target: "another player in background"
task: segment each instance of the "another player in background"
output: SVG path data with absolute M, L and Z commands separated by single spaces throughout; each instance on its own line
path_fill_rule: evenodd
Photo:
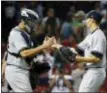
M 53 37 L 49 39 L 49 40 L 45 42 L 41 45 L 35 48 L 34 46 L 33 48 L 33 43 L 30 37 L 31 33 L 34 31 L 36 31 L 36 26 L 39 19 L 39 17 L 37 13 L 32 10 L 28 9 L 22 9 L 21 12 L 21 20 L 18 26 L 17 26 L 11 30 L 8 41 L 9 42 L 8 47 L 8 53 L 6 69 L 6 79 L 9 84 L 15 93 L 16 92 L 32 92 L 32 90 L 29 79 L 29 69 L 32 63 L 31 63 L 34 56 L 43 50 L 49 47 L 53 44 L 54 40 L 54 38 Z

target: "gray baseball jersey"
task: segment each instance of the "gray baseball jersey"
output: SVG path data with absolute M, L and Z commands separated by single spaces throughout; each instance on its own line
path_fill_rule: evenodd
M 103 32 L 98 28 L 97 29 L 86 37 L 78 46 L 78 48 L 85 52 L 84 55 L 86 57 L 94 55 L 100 58 L 101 58 L 101 62 L 97 63 L 93 64 L 95 63 L 88 63 L 86 64 L 88 68 L 89 67 L 101 67 L 106 68 L 106 46 L 107 48 L 106 43 L 106 38 Z
M 17 55 L 21 54 L 19 52 L 24 49 L 26 48 L 30 48 L 30 44 L 31 43 L 31 47 L 32 46 L 33 46 L 32 42 L 31 42 L 30 41 L 30 37 L 27 33 L 23 31 L 24 32 L 20 31 L 21 30 L 17 27 L 15 27 L 15 29 L 14 27 L 10 33 L 9 37 L 9 41 L 7 42 L 9 42 L 8 47 L 9 45 L 8 50 L 7 64 L 6 69 L 6 79 L 9 84 L 15 93 L 16 92 L 32 92 L 32 89 L 30 83 L 29 77 L 29 73 L 30 73 L 28 69 L 29 69 L 29 66 L 24 58 L 16 56 L 15 57 L 15 53 Z M 27 40 L 25 39 L 26 36 Z M 28 40 L 29 42 L 26 41 Z M 24 35 L 22 35 L 23 33 Z M 25 37 L 23 36 L 25 35 Z
M 25 39 L 24 38 L 21 34 L 21 32 L 19 28 L 17 27 L 16 27 L 12 29 L 9 36 L 8 43 L 9 41 L 8 47 L 9 45 L 8 50 L 8 51 L 13 53 L 18 54 L 22 49 L 29 48 L 28 44 L 27 44 Z M 12 64 L 25 69 L 28 69 L 29 67 L 24 58 L 18 57 L 18 58 L 8 53 L 7 64 Z M 25 32 L 24 32 L 29 38 L 30 40 L 30 36 Z M 33 42 L 32 45 L 33 47 Z
M 100 62 L 96 63 L 89 63 L 91 62 L 86 63 L 86 67 L 89 68 L 85 74 L 84 75 L 79 88 L 79 92 L 98 92 L 99 89 L 103 83 L 106 76 L 105 70 L 106 66 L 106 38 L 103 32 L 98 28 L 96 30 L 91 33 L 85 38 L 83 42 L 81 42 L 78 46 L 80 50 L 85 52 L 84 55 L 86 57 L 92 56 L 93 55 L 98 57 L 102 60 Z

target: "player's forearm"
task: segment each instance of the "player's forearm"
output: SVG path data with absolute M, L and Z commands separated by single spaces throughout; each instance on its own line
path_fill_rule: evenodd
M 44 49 L 46 48 L 42 45 L 40 46 L 39 47 L 30 49 L 24 50 L 21 52 L 20 51 L 20 55 L 24 58 L 34 56 L 40 52 Z
M 1 61 L 3 62 L 2 65 L 2 76 L 4 74 L 6 65 L 6 61 L 5 60 Z
M 76 56 L 76 61 L 78 61 L 78 62 L 97 63 L 100 62 L 100 58 L 98 58 L 94 56 L 90 56 L 90 57 L 83 57 L 83 56 L 78 56 L 78 55 Z M 75 50 L 75 49 L 72 48 L 69 48 L 69 49 L 62 49 L 63 52 L 61 52 L 67 54 L 67 50 L 69 51 L 71 51 L 71 54 L 73 53 L 78 54 Z M 61 45 L 60 44 L 53 45 L 53 47 L 57 48 L 57 49 L 61 49 L 61 47 L 64 47 Z M 71 55 L 69 55 L 70 57 Z M 71 49 L 69 50 L 69 49 Z M 67 56 L 68 56 L 68 55 Z
M 100 58 L 94 57 L 96 56 L 84 57 L 80 56 L 76 56 L 76 61 L 80 62 L 91 63 L 96 63 L 100 62 Z

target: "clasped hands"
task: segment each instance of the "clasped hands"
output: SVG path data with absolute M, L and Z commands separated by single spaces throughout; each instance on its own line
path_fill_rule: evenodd
M 44 48 L 56 48 L 58 49 L 63 46 L 59 44 L 58 43 L 55 38 L 56 37 L 45 37 L 44 42 L 43 40 L 43 44 Z

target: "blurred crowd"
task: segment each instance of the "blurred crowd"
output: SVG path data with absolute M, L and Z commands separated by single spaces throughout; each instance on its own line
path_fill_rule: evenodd
M 2 57 L 0 58 L 3 58 L 4 52 L 6 50 L 6 46 L 9 33 L 12 28 L 17 25 L 20 20 L 20 9 L 23 8 L 27 8 L 32 9 L 38 13 L 40 17 L 41 20 L 38 22 L 37 31 L 32 34 L 32 40 L 34 41 L 35 47 L 41 44 L 46 36 L 50 37 L 54 35 L 57 40 L 57 41 L 65 46 L 73 47 L 75 48 L 77 44 L 83 40 L 85 36 L 89 34 L 90 32 L 85 26 L 85 20 L 87 13 L 90 9 L 89 8 L 88 6 L 83 8 L 82 4 L 80 2 L 80 7 L 82 8 L 76 9 L 76 4 L 78 4 L 78 2 L 73 3 L 72 7 L 71 5 L 67 6 L 67 10 L 65 13 L 61 13 L 60 15 L 60 11 L 58 11 L 60 16 L 57 16 L 55 5 L 57 7 L 54 1 L 54 4 L 47 3 L 51 5 L 47 7 L 46 6 L 46 2 L 38 2 L 34 1 L 30 2 L 14 2 L 16 1 L 8 2 L 3 2 L 3 0 L 1 5 L 2 7 L 2 22 L 1 26 L 2 36 L 1 49 L 2 49 L 1 53 Z M 34 91 L 39 92 L 47 91 L 58 92 L 68 92 L 73 91 L 77 92 L 83 75 L 85 73 L 84 64 L 71 64 L 67 62 L 61 62 L 63 61 L 61 57 L 60 59 L 60 56 L 56 54 L 54 54 L 50 51 L 47 51 L 44 57 L 41 53 L 38 57 L 39 58 L 43 58 L 43 57 L 47 58 L 49 64 L 51 68 L 49 72 L 45 73 L 43 73 L 39 76 L 39 80 L 34 82 L 36 82 L 36 88 L 34 83 L 34 86 L 33 84 Z M 100 25 L 101 28 L 104 32 L 107 38 L 107 3 L 106 1 L 98 2 L 89 2 L 87 3 L 93 6 L 93 9 L 90 10 L 95 10 L 102 12 L 103 17 L 102 21 Z M 105 92 L 107 92 L 107 78 L 106 78 L 105 82 L 100 91 Z M 60 3 L 59 6 L 62 12 L 65 7 L 63 2 L 62 7 L 61 7 Z M 63 18 L 61 17 L 62 15 L 63 17 Z M 49 85 L 50 87 L 50 88 L 48 87 Z M 87 12 L 86 10 L 87 7 Z

